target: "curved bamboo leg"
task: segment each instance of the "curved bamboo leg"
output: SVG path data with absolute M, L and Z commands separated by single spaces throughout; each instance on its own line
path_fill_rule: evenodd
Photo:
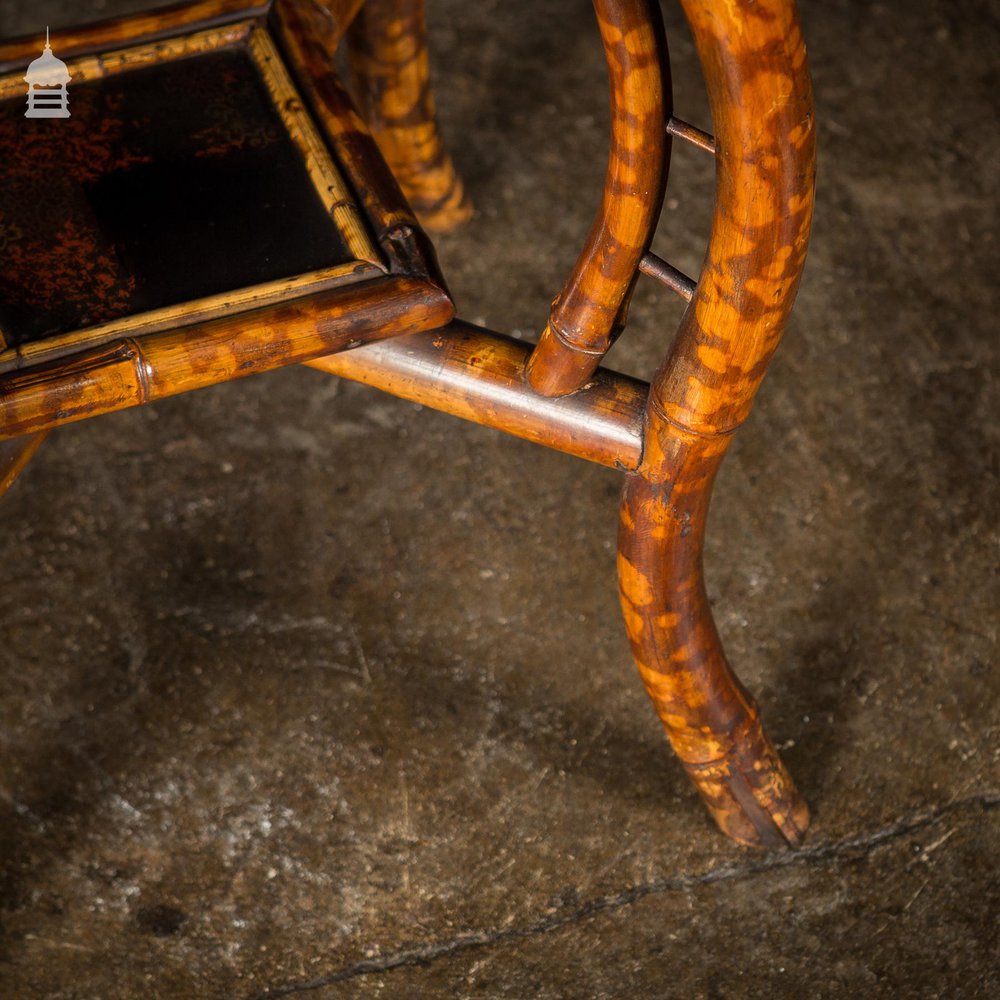
M 470 219 L 473 209 L 451 159 L 440 138 L 431 88 L 424 15 L 424 0 L 367 0 L 348 31 L 351 72 L 358 92 L 356 96 L 381 151 L 422 224 L 431 231 L 447 231 Z
M 669 437 L 668 452 L 653 457 L 661 472 L 653 476 L 634 474 L 627 476 L 620 513 L 618 567 L 622 607 L 635 661 L 674 749 L 722 831 L 742 844 L 778 847 L 799 842 L 809 823 L 809 812 L 762 728 L 756 705 L 728 665 L 706 597 L 702 571 L 703 534 L 713 480 L 731 436 L 707 437 L 676 431 Z
M 611 126 L 609 157 L 601 206 L 571 276 L 551 306 L 549 319 L 525 368 L 528 382 L 536 392 L 548 396 L 562 396 L 578 390 L 588 382 L 624 326 L 639 263 L 653 236 L 660 213 L 669 166 L 670 143 L 666 128 L 673 108 L 667 45 L 658 0 L 593 0 L 606 58 L 610 88 Z
M 751 4 L 707 4 L 699 0 L 682 0 L 705 72 L 716 133 L 717 163 L 716 211 L 704 269 L 666 361 L 653 381 L 647 406 L 643 459 L 638 472 L 626 479 L 619 536 L 619 577 L 623 610 L 637 664 L 674 747 L 722 830 L 741 843 L 769 846 L 798 843 L 808 823 L 809 813 L 761 726 L 756 706 L 728 666 L 708 605 L 702 577 L 702 540 L 713 479 L 734 431 L 746 418 L 791 309 L 806 253 L 813 206 L 815 143 L 812 96 L 804 46 L 794 6 L 786 0 L 758 0 Z

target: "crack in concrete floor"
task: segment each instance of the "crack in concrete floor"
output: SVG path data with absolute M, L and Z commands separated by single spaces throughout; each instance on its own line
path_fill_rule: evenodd
M 745 864 L 723 864 L 699 874 L 665 876 L 612 893 L 595 897 L 567 912 L 556 913 L 525 925 L 463 933 L 449 940 L 400 950 L 391 954 L 354 963 L 326 975 L 303 982 L 267 988 L 250 996 L 247 1000 L 272 1000 L 312 991 L 366 976 L 429 963 L 464 952 L 553 932 L 600 914 L 628 907 L 649 896 L 684 891 L 700 886 L 743 879 L 775 870 L 839 860 L 859 861 L 886 844 L 925 829 L 956 813 L 976 810 L 986 813 L 1000 806 L 1000 792 L 984 792 L 948 802 L 929 809 L 909 813 L 875 830 L 793 851 L 771 853 Z

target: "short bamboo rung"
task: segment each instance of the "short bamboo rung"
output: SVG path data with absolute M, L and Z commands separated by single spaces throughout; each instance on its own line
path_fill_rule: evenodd
M 684 140 L 712 154 L 716 154 L 716 142 L 714 136 L 672 115 L 667 122 L 667 132 L 671 135 Z
M 639 267 L 641 272 L 653 278 L 672 290 L 686 301 L 690 301 L 693 297 L 696 286 L 696 282 L 671 264 L 651 252 L 647 251 L 640 260 Z

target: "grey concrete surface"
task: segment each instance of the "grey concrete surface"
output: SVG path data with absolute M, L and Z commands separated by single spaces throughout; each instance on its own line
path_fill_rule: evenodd
M 811 257 L 787 339 L 717 484 L 707 552 L 709 583 L 724 640 L 815 813 L 804 849 L 772 856 L 736 848 L 715 832 L 669 751 L 632 665 L 617 608 L 613 553 L 619 475 L 304 369 L 292 369 L 62 429 L 3 501 L 0 539 L 0 998 L 500 997 L 987 997 L 999 995 L 997 567 L 1000 471 L 997 316 L 997 8 L 985 2 L 802 0 L 818 102 L 821 183 Z M 598 201 L 606 145 L 604 68 L 588 4 L 430 0 L 435 70 L 444 127 L 479 210 L 471 225 L 437 244 L 463 316 L 533 337 L 581 242 Z M 710 216 L 712 184 L 704 153 L 678 149 L 656 249 L 696 273 Z M 611 364 L 647 378 L 666 347 L 679 307 L 645 284 Z M 10 0 L 0 5 L 0 35 L 60 25 L 127 5 Z M 668 4 L 678 112 L 708 122 L 692 46 Z

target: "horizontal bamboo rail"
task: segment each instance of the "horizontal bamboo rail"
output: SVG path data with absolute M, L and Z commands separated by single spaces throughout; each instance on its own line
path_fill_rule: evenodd
M 62 60 L 86 52 L 126 45 L 131 46 L 170 37 L 187 28 L 205 28 L 264 15 L 271 5 L 269 0 L 198 0 L 194 3 L 179 3 L 143 13 L 124 15 L 81 26 L 60 31 L 58 37 L 58 55 Z M 0 74 L 37 57 L 45 42 L 45 33 L 24 36 L 0 42 Z
M 565 397 L 541 397 L 524 380 L 524 365 L 533 345 L 457 320 L 442 330 L 409 334 L 308 362 L 310 367 L 372 386 L 402 398 L 610 467 L 633 471 L 641 461 L 643 413 L 648 392 L 647 383 L 603 368 L 597 370 L 585 388 Z
M 437 327 L 452 319 L 453 307 L 444 291 L 412 278 L 389 277 L 204 323 L 195 324 L 176 331 L 122 340 L 0 377 L 0 439 L 13 438 L 96 415 L 143 404 L 172 395 L 287 365 L 411 330 Z

